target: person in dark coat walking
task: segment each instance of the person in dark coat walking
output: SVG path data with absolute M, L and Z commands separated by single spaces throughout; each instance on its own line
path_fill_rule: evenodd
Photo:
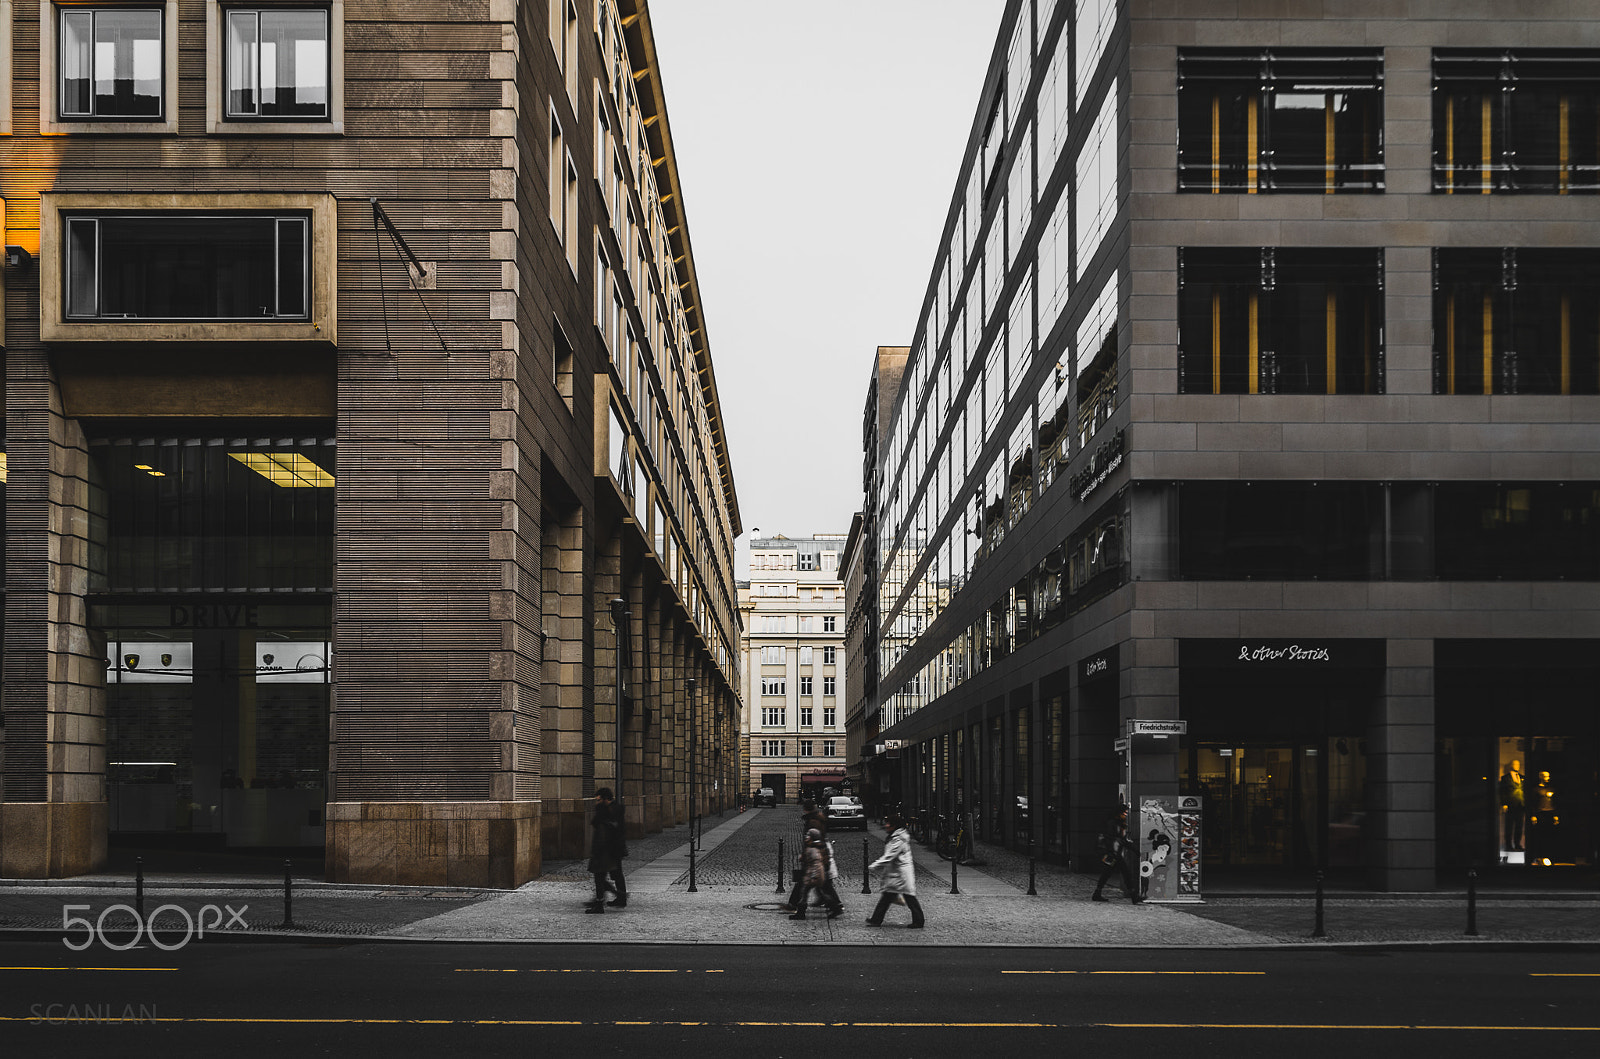
M 626 855 L 623 808 L 613 800 L 613 791 L 607 787 L 601 787 L 595 793 L 596 808 L 591 821 L 591 854 L 587 868 L 594 878 L 594 898 L 585 906 L 588 914 L 602 914 L 608 903 L 615 907 L 626 907 L 628 895 L 621 861 Z M 608 890 L 615 895 L 611 901 L 605 901 Z
M 842 902 L 829 878 L 830 854 L 821 832 L 814 828 L 807 831 L 804 851 L 801 888 L 796 905 L 797 910 L 790 914 L 789 919 L 800 920 L 806 918 L 807 900 L 811 892 L 816 891 L 828 907 L 827 918 L 832 919 L 842 914 L 843 910 Z
M 1128 857 L 1130 847 L 1128 837 L 1127 823 L 1129 807 L 1123 803 L 1106 820 L 1096 846 L 1103 868 L 1092 896 L 1093 901 L 1104 902 L 1108 900 L 1101 891 L 1113 873 L 1120 872 L 1123 880 L 1125 892 L 1135 904 L 1140 902 L 1140 891 L 1134 881 Z

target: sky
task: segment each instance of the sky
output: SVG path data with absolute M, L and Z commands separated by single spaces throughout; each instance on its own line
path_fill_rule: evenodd
M 709 342 L 744 530 L 735 552 L 739 578 L 748 578 L 748 543 L 752 535 L 845 533 L 862 500 L 861 418 L 877 345 L 910 345 L 1004 8 L 1001 0 L 652 0 L 649 7 Z

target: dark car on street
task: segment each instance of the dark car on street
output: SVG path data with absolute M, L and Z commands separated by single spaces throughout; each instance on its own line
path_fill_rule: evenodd
M 863 806 L 853 798 L 845 796 L 836 796 L 829 799 L 825 807 L 825 813 L 830 831 L 851 828 L 866 830 L 866 819 Z
M 777 800 L 775 792 L 773 788 L 765 787 L 757 790 L 754 801 L 755 807 L 772 806 L 776 806 Z

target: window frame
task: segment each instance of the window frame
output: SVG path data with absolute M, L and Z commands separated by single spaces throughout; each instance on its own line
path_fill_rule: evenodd
M 71 10 L 132 10 L 133 6 L 86 3 L 60 3 L 55 0 L 39 0 L 39 73 L 40 95 L 39 120 L 41 135 L 82 134 L 176 134 L 178 130 L 178 107 L 174 98 L 178 81 L 178 5 L 176 0 L 153 0 L 138 7 L 162 11 L 162 65 L 161 116 L 154 120 L 122 120 L 97 117 L 63 119 L 60 115 L 61 99 L 59 69 L 59 28 L 61 14 Z
M 40 198 L 40 339 L 48 343 L 150 341 L 217 344 L 263 341 L 336 345 L 338 311 L 336 278 L 338 257 L 336 203 L 331 194 L 214 194 L 184 195 L 95 193 L 89 194 L 42 192 Z M 165 319 L 67 318 L 66 314 L 66 217 L 95 213 L 140 216 L 169 214 L 300 213 L 308 214 L 307 234 L 311 261 L 307 280 L 308 313 L 304 319 Z
M 292 2 L 226 3 L 222 0 L 206 0 L 206 131 L 214 135 L 343 135 L 345 131 L 344 57 L 345 45 L 345 0 L 325 0 L 321 2 Z M 328 18 L 328 115 L 320 118 L 228 118 L 224 102 L 225 50 L 226 28 L 224 10 L 267 10 L 273 8 L 292 10 L 324 9 Z

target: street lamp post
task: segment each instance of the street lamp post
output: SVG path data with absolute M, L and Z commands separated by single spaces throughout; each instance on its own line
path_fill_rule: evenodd
M 690 866 L 688 892 L 697 892 L 696 879 L 696 843 L 697 789 L 696 781 L 697 769 L 697 706 L 695 694 L 697 683 L 693 677 L 685 680 L 687 690 L 689 713 L 690 739 L 689 766 L 689 788 L 690 804 L 689 808 Z
M 609 603 L 615 630 L 615 675 L 616 697 L 614 714 L 615 720 L 616 765 L 614 782 L 616 802 L 622 811 L 624 831 L 626 826 L 626 814 L 622 781 L 624 758 L 624 697 L 625 693 L 624 674 L 624 658 L 628 645 L 628 624 L 629 612 L 626 600 L 614 597 Z

